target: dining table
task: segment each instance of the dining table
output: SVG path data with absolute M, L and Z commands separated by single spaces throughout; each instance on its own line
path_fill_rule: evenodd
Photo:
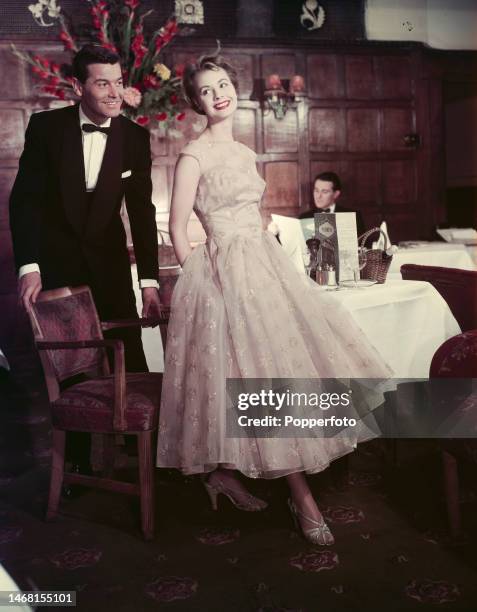
M 395 279 L 363 288 L 356 289 L 352 287 L 330 291 L 327 295 L 343 307 L 344 316 L 350 316 L 356 322 L 370 342 L 393 371 L 396 378 L 427 378 L 431 361 L 436 350 L 444 341 L 460 332 L 460 328 L 445 301 L 432 285 L 426 282 Z M 163 348 L 158 328 L 144 328 L 142 334 L 143 344 L 149 368 L 151 372 L 162 372 L 164 368 Z M 135 265 L 132 270 L 137 304 L 140 309 L 141 298 Z M 321 298 L 321 292 L 326 289 L 317 284 L 314 291 L 318 303 Z
M 387 278 L 392 279 L 401 279 L 400 267 L 404 264 L 410 264 L 445 267 L 467 270 L 477 270 L 477 265 L 472 256 L 472 252 L 463 244 L 455 244 L 443 242 L 431 242 L 418 241 L 414 242 L 404 242 L 399 244 L 397 252 L 393 253 L 393 258 L 389 269 Z
M 328 294 L 349 314 L 362 330 L 369 341 L 375 348 L 385 363 L 392 369 L 395 378 L 427 378 L 432 357 L 441 344 L 451 337 L 461 332 L 460 328 L 446 302 L 433 286 L 428 282 L 393 279 L 381 284 L 376 283 L 367 287 L 353 288 L 341 288 Z M 317 299 L 320 292 L 327 289 L 317 287 Z

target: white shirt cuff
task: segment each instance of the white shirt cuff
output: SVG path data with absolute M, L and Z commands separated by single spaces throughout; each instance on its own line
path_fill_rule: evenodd
M 40 269 L 38 264 L 34 263 L 30 263 L 32 264 L 27 264 L 22 266 L 19 268 L 18 277 L 20 278 L 26 274 L 32 272 L 36 272 L 40 273 Z
M 140 288 L 142 289 L 152 287 L 158 289 L 159 289 L 159 282 L 153 279 L 141 279 L 140 282 Z

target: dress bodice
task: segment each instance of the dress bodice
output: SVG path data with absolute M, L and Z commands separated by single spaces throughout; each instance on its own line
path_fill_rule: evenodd
M 256 154 L 250 149 L 238 141 L 222 142 L 209 142 L 196 140 L 189 143 L 182 151 L 182 155 L 189 155 L 198 160 L 201 172 L 194 209 L 201 222 L 208 237 L 218 239 L 231 235 L 242 234 L 250 237 L 262 231 L 262 223 L 259 208 L 266 182 L 258 175 L 255 164 Z

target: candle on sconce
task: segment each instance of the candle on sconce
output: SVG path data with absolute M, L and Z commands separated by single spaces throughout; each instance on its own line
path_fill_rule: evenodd
M 304 79 L 303 77 L 299 75 L 294 75 L 296 76 L 293 76 L 290 82 L 290 92 L 293 93 L 300 93 L 304 91 L 305 89 L 305 84 Z
M 266 82 L 266 89 L 271 90 L 277 90 L 282 89 L 282 85 L 281 80 L 278 74 L 272 74 L 267 77 Z

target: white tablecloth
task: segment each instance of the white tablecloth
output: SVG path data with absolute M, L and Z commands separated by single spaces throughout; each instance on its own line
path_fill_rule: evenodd
M 407 248 L 399 247 L 398 252 L 394 254 L 393 259 L 388 274 L 388 279 L 401 279 L 400 268 L 402 264 L 411 264 L 446 267 L 468 270 L 477 270 L 476 265 L 465 245 L 457 244 L 450 244 L 442 242 L 429 243 Z
M 397 280 L 359 290 L 348 289 L 327 293 L 334 299 L 341 303 L 361 328 L 387 364 L 391 367 L 397 378 L 427 378 L 432 357 L 438 347 L 448 338 L 459 333 L 461 330 L 441 295 L 427 282 Z M 145 328 L 143 332 L 143 344 L 150 371 L 162 372 L 164 367 L 162 344 L 159 329 Z M 133 265 L 133 276 L 138 307 L 141 308 L 140 290 L 136 278 L 136 269 Z M 322 288 L 317 286 L 317 299 Z
M 360 327 L 386 363 L 391 367 L 396 378 L 427 378 L 431 360 L 436 350 L 444 341 L 460 332 L 459 326 L 446 303 L 433 286 L 426 282 L 416 281 L 388 280 L 385 284 L 359 289 L 346 289 L 328 293 L 338 302 L 342 304 Z M 318 292 L 323 290 L 317 287 Z

